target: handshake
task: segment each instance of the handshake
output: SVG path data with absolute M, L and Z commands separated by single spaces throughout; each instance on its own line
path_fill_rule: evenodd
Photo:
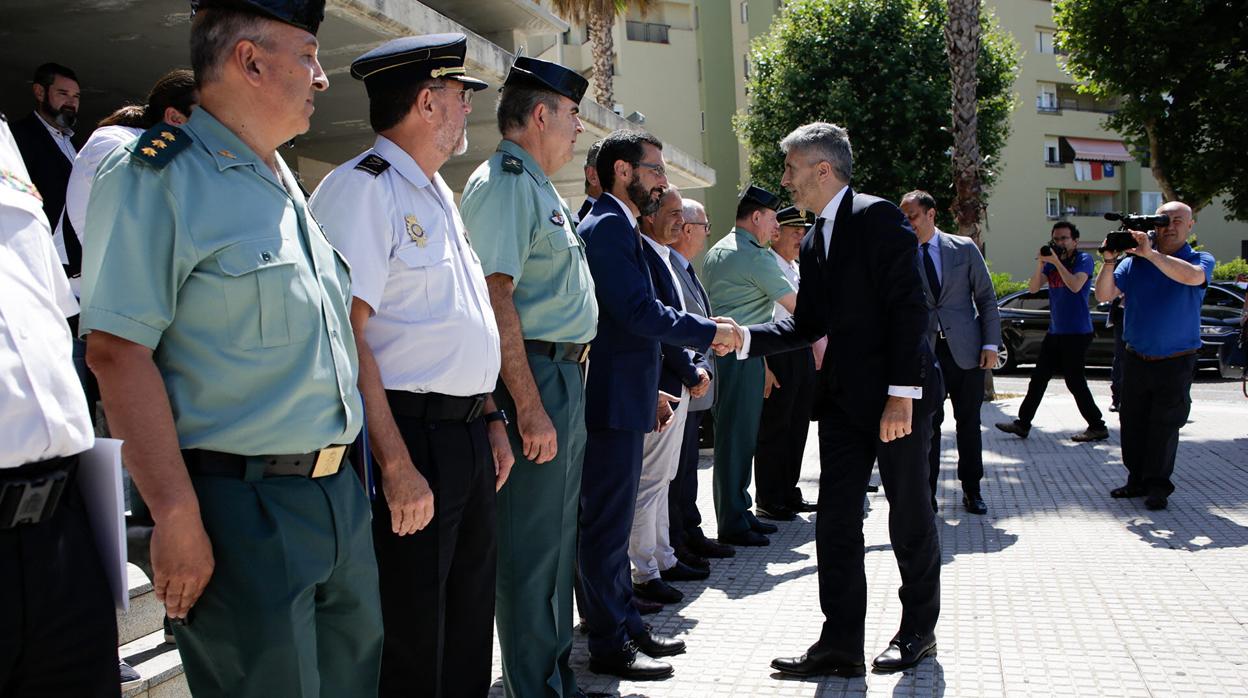
M 717 317 L 709 318 L 717 323 L 717 330 L 710 348 L 718 355 L 722 356 L 741 348 L 744 340 L 744 330 L 730 317 Z

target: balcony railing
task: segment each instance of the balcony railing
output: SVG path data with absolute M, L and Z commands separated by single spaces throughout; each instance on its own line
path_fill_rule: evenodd
M 634 21 L 626 21 L 626 36 L 628 40 L 666 44 L 670 43 L 668 33 L 671 25 Z

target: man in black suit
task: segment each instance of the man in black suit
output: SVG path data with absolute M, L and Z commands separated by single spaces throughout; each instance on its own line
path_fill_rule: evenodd
M 574 221 L 574 226 L 579 226 L 580 222 L 588 216 L 598 198 L 602 196 L 603 190 L 596 169 L 597 156 L 602 144 L 601 139 L 592 144 L 588 151 L 584 167 L 585 187 L 586 198 L 578 211 Z
M 784 674 L 856 676 L 864 674 L 863 648 L 867 595 L 862 528 L 863 498 L 876 459 L 890 507 L 889 535 L 902 577 L 900 628 L 889 645 L 873 662 L 876 671 L 898 671 L 912 666 L 936 651 L 934 631 L 939 612 L 940 551 L 927 476 L 932 414 L 944 388 L 924 337 L 929 320 L 916 261 L 914 234 L 900 210 L 888 201 L 851 191 L 852 151 L 845 129 L 819 121 L 795 129 L 780 144 L 786 156 L 782 184 L 792 192 L 796 207 L 821 213 L 800 249 L 801 281 L 794 316 L 785 320 L 743 328 L 741 355 L 768 355 L 804 346 L 825 335 L 831 337 L 819 376 L 815 413 L 819 421 L 821 471 L 816 534 L 820 598 L 825 620 L 820 638 L 803 656 L 773 660 L 771 666 Z
M 44 211 L 51 227 L 55 229 L 63 213 L 66 191 L 76 152 L 72 141 L 79 103 L 80 87 L 74 71 L 57 63 L 45 63 L 36 69 L 33 79 L 32 90 L 35 101 L 35 111 L 12 125 L 12 132 L 33 183 L 42 197 Z M 77 237 L 66 220 L 65 229 L 65 241 L 70 258 L 71 273 L 76 275 L 81 261 L 81 249 Z

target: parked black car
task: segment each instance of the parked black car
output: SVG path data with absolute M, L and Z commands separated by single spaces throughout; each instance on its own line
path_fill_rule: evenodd
M 1048 288 L 1033 294 L 1026 291 L 1009 294 L 999 300 L 1002 325 L 1002 345 L 996 368 L 1000 371 L 1008 371 L 1023 363 L 1034 363 L 1038 357 L 1041 344 L 1050 323 Z M 1201 333 L 1202 345 L 1198 357 L 1198 367 L 1222 369 L 1228 353 L 1222 346 L 1234 341 L 1239 331 L 1239 319 L 1244 306 L 1245 290 L 1230 282 L 1215 282 L 1207 288 L 1201 312 Z M 1111 366 L 1113 354 L 1113 329 L 1105 326 L 1110 303 L 1097 304 L 1093 293 L 1088 294 L 1094 335 L 1086 357 L 1086 366 Z

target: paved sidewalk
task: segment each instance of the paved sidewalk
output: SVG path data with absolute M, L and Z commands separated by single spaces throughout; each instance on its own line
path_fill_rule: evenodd
M 779 678 L 767 665 L 774 656 L 799 654 L 817 638 L 822 618 L 818 607 L 813 514 L 784 525 L 766 549 L 741 548 L 734 559 L 715 562 L 708 582 L 680 584 L 687 600 L 651 618 L 656 630 L 684 638 L 690 651 L 672 659 L 676 676 L 663 682 L 623 682 L 588 672 L 584 637 L 578 634 L 572 660 L 583 689 L 629 696 L 1047 696 L 1248 695 L 1248 402 L 1197 403 L 1182 434 L 1175 480 L 1177 489 L 1166 512 L 1148 512 L 1140 500 L 1112 500 L 1107 491 L 1125 482 L 1115 416 L 1107 413 L 1112 439 L 1095 445 L 1074 444 L 1067 437 L 1085 427 L 1065 389 L 1053 384 L 1026 441 L 998 432 L 991 425 L 1017 413 L 1018 398 L 983 406 L 986 517 L 971 516 L 961 509 L 951 420 L 946 420 L 938 522 L 944 555 L 938 656 L 903 674 L 803 681 Z M 899 580 L 886 529 L 887 503 L 881 491 L 872 495 L 865 530 L 870 601 L 864 650 L 868 660 L 890 640 L 901 613 L 896 591 Z M 803 487 L 809 499 L 816 495 L 818 463 L 813 432 L 807 448 Z M 700 505 L 713 530 L 709 458 L 702 459 Z M 501 695 L 501 673 L 496 654 L 494 695 Z

